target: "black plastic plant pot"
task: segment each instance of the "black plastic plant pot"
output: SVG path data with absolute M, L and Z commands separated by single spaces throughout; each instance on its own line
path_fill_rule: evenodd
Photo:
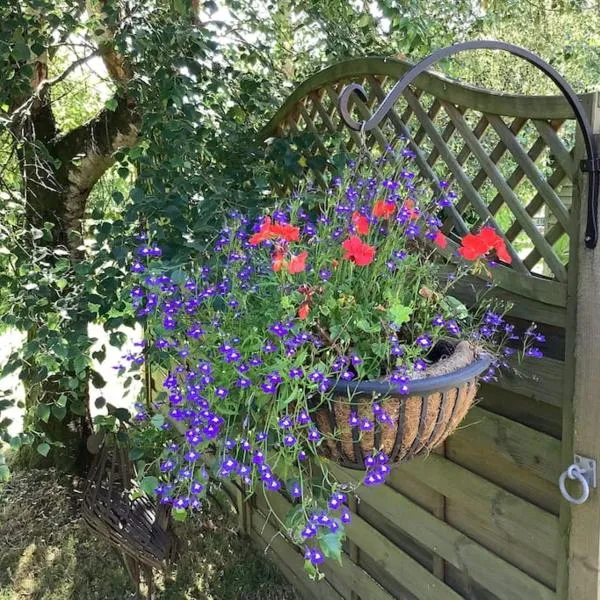
M 441 444 L 455 430 L 475 401 L 479 378 L 491 365 L 491 357 L 482 355 L 469 364 L 446 374 L 417 379 L 407 382 L 409 394 L 402 394 L 396 385 L 382 381 L 337 382 L 333 388 L 334 393 L 313 412 L 314 421 L 325 439 L 319 447 L 320 454 L 347 468 L 365 470 L 364 458 L 382 450 L 388 457 L 390 463 L 405 462 L 430 451 Z M 373 406 L 374 401 L 386 416 L 384 422 L 374 417 Z M 369 430 L 362 430 L 359 423 L 365 420 L 370 421 L 374 426 Z M 351 425 L 351 418 L 355 414 L 359 424 Z

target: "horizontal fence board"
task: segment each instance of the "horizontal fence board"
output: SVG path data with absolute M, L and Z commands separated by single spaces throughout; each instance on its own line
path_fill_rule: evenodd
M 526 396 L 504 390 L 497 386 L 486 384 L 481 384 L 478 394 L 480 407 L 513 420 L 554 437 L 560 440 L 562 433 L 562 412 L 558 407 L 532 399 Z
M 425 459 L 416 459 L 398 467 L 399 470 L 406 470 L 446 497 L 447 501 L 452 500 L 464 509 L 488 515 L 487 528 L 501 539 L 510 543 L 515 555 L 520 553 L 536 552 L 553 560 L 557 558 L 558 544 L 558 524 L 555 516 L 508 492 L 500 487 L 440 456 L 433 454 Z
M 417 478 L 398 469 L 393 469 L 386 481 L 388 485 L 408 498 L 423 508 L 434 514 L 439 507 L 439 503 L 443 496 Z
M 550 358 L 546 357 L 540 359 L 526 358 L 520 363 L 513 361 L 515 371 L 503 370 L 497 382 L 491 384 L 510 392 L 514 392 L 551 405 L 559 407 L 562 405 L 562 384 L 564 376 L 564 362 Z
M 486 451 L 490 454 L 533 474 L 555 485 L 561 472 L 561 445 L 559 440 L 507 418 L 485 410 L 479 407 L 473 407 L 459 427 L 447 441 L 453 443 L 460 440 L 464 445 L 470 444 L 476 447 L 478 451 Z
M 422 600 L 430 596 L 416 596 L 410 592 L 384 569 L 380 567 L 376 561 L 371 558 L 365 553 L 360 559 L 360 567 L 366 571 L 370 576 L 381 584 L 381 586 L 397 600 Z M 459 595 L 459 600 L 464 600 Z M 448 588 L 452 592 L 454 590 Z
M 559 514 L 561 498 L 557 485 L 530 474 L 507 462 L 495 458 L 492 453 L 461 440 L 450 440 L 447 444 L 447 457 L 454 462 L 498 485 L 510 492 L 555 515 Z
M 537 581 L 513 565 L 499 557 L 453 527 L 440 520 L 386 485 L 375 488 L 361 488 L 359 493 L 362 502 L 367 503 L 391 521 L 398 524 L 409 535 L 436 553 L 458 569 L 464 570 L 476 581 L 489 590 L 493 590 L 500 600 L 554 600 L 554 594 L 551 589 Z M 343 481 L 357 481 L 360 476 L 353 472 L 331 464 L 331 470 Z
M 499 557 L 516 566 L 521 570 L 550 589 L 554 589 L 557 569 L 557 557 L 551 557 L 539 547 L 539 540 L 535 539 L 535 533 L 523 533 L 517 539 L 512 531 L 504 533 L 498 524 L 497 520 L 504 520 L 500 510 L 493 506 L 488 510 L 481 506 L 467 505 L 462 501 L 446 498 L 446 522 L 450 525 L 476 541 Z M 556 541 L 551 547 L 551 552 L 556 552 L 558 541 L 558 521 L 556 527 Z M 531 537 L 531 546 L 525 545 L 527 535 Z M 530 524 L 529 530 L 534 529 L 534 525 Z
M 401 523 L 392 521 L 374 508 L 368 502 L 362 501 L 357 503 L 359 516 L 371 526 L 374 530 L 383 534 L 395 545 L 429 571 L 433 571 L 434 559 L 434 554 L 431 549 L 425 547 L 418 541 L 406 534 L 401 527 Z
M 448 585 L 466 600 L 499 600 L 495 594 L 479 585 L 470 578 L 468 574 L 461 570 L 457 569 L 451 565 L 446 565 L 445 580 Z

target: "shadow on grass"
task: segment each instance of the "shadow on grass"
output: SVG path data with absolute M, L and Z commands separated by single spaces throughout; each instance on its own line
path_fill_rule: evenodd
M 88 529 L 79 516 L 77 494 L 73 492 L 70 479 L 58 475 L 53 470 L 18 472 L 9 483 L 0 487 L 0 600 L 126 600 L 134 597 L 133 588 L 118 552 Z M 179 555 L 166 582 L 161 574 L 157 574 L 158 592 L 155 597 L 161 600 L 297 600 L 293 588 L 283 580 L 276 568 L 253 546 L 250 540 L 237 534 L 229 517 L 219 513 L 210 518 L 196 519 L 178 526 L 177 533 L 180 539 Z

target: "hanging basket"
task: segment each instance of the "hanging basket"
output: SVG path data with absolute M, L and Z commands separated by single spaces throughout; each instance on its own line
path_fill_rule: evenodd
M 466 342 L 461 342 L 454 350 L 453 355 L 434 364 L 428 370 L 429 376 L 408 382 L 409 395 L 401 395 L 393 384 L 379 381 L 339 382 L 333 388 L 334 395 L 313 413 L 314 421 L 325 438 L 319 449 L 320 454 L 347 468 L 365 470 L 364 458 L 382 450 L 389 458 L 390 463 L 406 462 L 421 454 L 426 454 L 439 445 L 455 430 L 475 401 L 479 377 L 490 365 L 491 359 L 487 355 L 476 356 L 471 346 Z M 375 423 L 371 431 L 361 431 L 358 425 L 350 426 L 351 412 L 356 412 L 360 420 L 367 419 Z M 373 417 L 373 404 L 375 400 L 390 418 L 390 423 L 381 423 Z

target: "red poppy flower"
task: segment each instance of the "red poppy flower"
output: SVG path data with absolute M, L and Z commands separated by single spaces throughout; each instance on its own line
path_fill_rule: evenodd
M 310 311 L 309 305 L 306 301 L 300 305 L 300 306 L 297 313 L 299 318 L 302 320 L 306 319 Z
M 271 238 L 271 221 L 270 217 L 266 217 L 262 223 L 258 232 L 252 235 L 249 239 L 249 243 L 253 246 L 258 244 Z
M 286 266 L 287 270 L 290 274 L 294 274 L 302 272 L 306 269 L 306 259 L 308 256 L 308 252 L 305 251 L 296 256 L 292 256 L 289 262 Z
M 448 241 L 446 237 L 441 231 L 437 231 L 437 232 L 434 239 L 434 243 L 439 247 L 443 249 L 447 247 L 447 245 Z
M 370 264 L 374 259 L 376 251 L 374 247 L 362 242 L 358 236 L 353 236 L 343 242 L 342 245 L 345 251 L 343 258 L 352 262 L 360 266 L 365 266 Z
M 367 235 L 369 231 L 369 223 L 368 218 L 356 211 L 352 214 L 352 221 L 356 228 L 356 231 L 361 235 Z
M 391 217 L 394 213 L 396 209 L 396 205 L 393 203 L 387 202 L 380 200 L 375 203 L 373 211 L 373 215 L 378 218 L 382 218 L 387 219 Z
M 294 242 L 299 240 L 299 236 L 300 232 L 299 228 L 285 223 L 276 223 L 270 227 L 270 231 L 273 237 L 278 237 L 284 239 L 289 242 Z

